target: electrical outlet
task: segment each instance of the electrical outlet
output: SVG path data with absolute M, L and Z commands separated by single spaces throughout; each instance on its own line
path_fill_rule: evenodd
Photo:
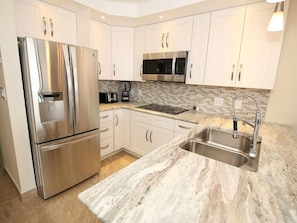
M 142 90 L 140 88 L 138 91 L 138 96 L 142 96 Z
M 242 100 L 236 100 L 235 103 L 235 109 L 241 109 L 242 107 Z
M 223 106 L 224 99 L 219 97 L 215 97 L 214 100 L 214 105 L 217 106 Z

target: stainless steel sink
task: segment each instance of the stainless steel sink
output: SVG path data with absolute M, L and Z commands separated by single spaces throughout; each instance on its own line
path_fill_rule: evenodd
M 251 171 L 256 172 L 258 168 L 259 158 L 260 155 L 261 139 L 259 139 L 256 148 L 257 152 L 257 156 L 254 158 L 250 158 L 248 154 L 251 146 L 252 146 L 252 135 L 246 134 L 239 134 L 239 138 L 234 139 L 232 136 L 232 132 L 228 130 L 219 129 L 215 128 L 207 127 L 200 132 L 191 139 L 182 144 L 181 148 L 212 159 Z

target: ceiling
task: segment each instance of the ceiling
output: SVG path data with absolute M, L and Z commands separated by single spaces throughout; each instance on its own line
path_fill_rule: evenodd
M 189 5 L 208 0 L 73 0 L 73 1 L 81 4 L 91 8 L 105 13 L 111 15 L 131 17 L 135 18 L 149 15 L 162 12 L 163 11 L 179 8 L 180 7 Z

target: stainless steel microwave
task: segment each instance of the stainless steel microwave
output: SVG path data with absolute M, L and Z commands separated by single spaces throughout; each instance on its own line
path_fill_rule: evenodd
M 185 82 L 187 68 L 188 52 L 186 51 L 180 51 L 176 52 L 167 52 L 159 53 L 143 54 L 143 67 L 142 72 L 143 76 L 143 80 L 156 81 L 164 81 L 181 82 Z

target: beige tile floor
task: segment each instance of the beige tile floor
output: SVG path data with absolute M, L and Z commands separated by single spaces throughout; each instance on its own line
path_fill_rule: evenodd
M 136 158 L 124 152 L 121 152 L 103 161 L 100 173 L 60 194 L 46 200 L 44 200 L 37 196 L 34 197 L 22 202 L 22 201 L 18 192 L 8 175 L 1 170 L 0 171 L 0 223 L 35 223 L 39 222 L 46 223 L 48 222 L 53 223 L 92 223 L 101 222 L 78 200 L 77 195 L 81 192 L 112 174 L 136 160 Z

